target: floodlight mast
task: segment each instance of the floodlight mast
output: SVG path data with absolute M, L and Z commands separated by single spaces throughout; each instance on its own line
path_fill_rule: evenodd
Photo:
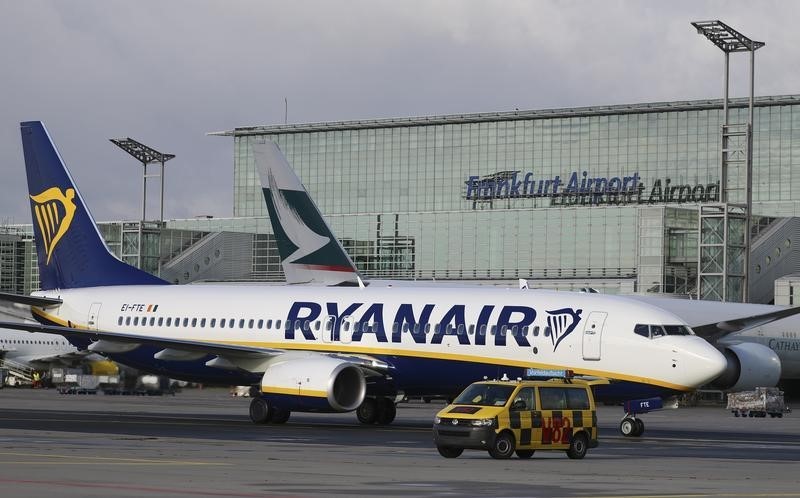
M 153 177 L 159 177 L 160 181 L 160 208 L 159 227 L 162 228 L 164 217 L 164 184 L 165 163 L 171 159 L 175 158 L 175 154 L 170 154 L 162 153 L 135 140 L 130 137 L 126 138 L 110 139 L 110 141 L 138 160 L 143 165 L 142 213 L 138 233 L 138 245 L 137 266 L 142 268 L 142 249 L 143 227 L 146 220 L 147 190 L 147 179 Z M 160 170 L 158 175 L 147 175 L 147 164 L 160 163 Z
M 748 117 L 746 132 L 745 181 L 745 205 L 744 262 L 742 298 L 747 303 L 749 296 L 749 285 L 752 196 L 752 183 L 754 100 L 754 73 L 755 51 L 764 46 L 764 42 L 752 40 L 719 20 L 691 22 L 698 34 L 703 35 L 724 52 L 724 84 L 722 142 L 720 173 L 720 203 L 728 204 L 728 173 L 727 168 L 728 138 L 737 134 L 730 131 L 729 114 L 729 53 L 742 52 L 750 52 L 750 78 Z M 727 227 L 725 231 L 725 249 L 723 253 L 723 283 L 722 300 L 727 300 Z M 701 293 L 702 253 L 698 253 L 698 297 L 702 298 Z

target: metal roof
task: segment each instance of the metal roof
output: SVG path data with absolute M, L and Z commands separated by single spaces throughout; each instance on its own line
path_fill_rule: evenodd
M 219 136 L 234 136 L 319 132 L 375 128 L 387 128 L 502 121 L 508 121 L 606 115 L 690 111 L 716 109 L 722 109 L 722 99 L 664 102 L 535 110 L 522 110 L 415 117 L 356 120 L 312 123 L 265 125 L 240 127 L 226 131 L 209 132 L 208 135 Z M 754 106 L 759 107 L 800 104 L 800 95 L 756 97 Z M 748 98 L 730 99 L 729 108 L 748 107 Z

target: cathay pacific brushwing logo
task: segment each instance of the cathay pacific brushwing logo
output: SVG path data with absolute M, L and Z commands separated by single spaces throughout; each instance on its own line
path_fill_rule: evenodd
M 33 210 L 47 256 L 46 264 L 49 264 L 53 253 L 58 243 L 68 231 L 76 210 L 74 199 L 76 191 L 72 188 L 68 188 L 63 191 L 57 187 L 52 187 L 39 194 L 29 196 L 33 202 Z

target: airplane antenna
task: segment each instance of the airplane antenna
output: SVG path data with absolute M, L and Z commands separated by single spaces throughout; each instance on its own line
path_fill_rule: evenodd
M 285 109 L 284 124 L 288 124 L 288 100 L 285 96 L 284 100 L 285 102 Z

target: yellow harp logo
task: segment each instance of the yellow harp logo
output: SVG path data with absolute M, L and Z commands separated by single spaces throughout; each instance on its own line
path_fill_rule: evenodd
M 33 209 L 47 255 L 47 264 L 49 264 L 53 251 L 58 243 L 68 230 L 74 216 L 76 208 L 74 202 L 75 192 L 73 188 L 68 188 L 63 192 L 57 187 L 52 187 L 37 195 L 31 195 L 30 197 L 34 203 Z

